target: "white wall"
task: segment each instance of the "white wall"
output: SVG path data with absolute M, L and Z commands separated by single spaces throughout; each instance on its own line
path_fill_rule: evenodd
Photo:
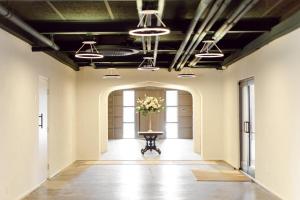
M 256 179 L 262 184 L 282 198 L 289 200 L 294 200 L 299 199 L 300 161 L 300 74 L 300 28 L 276 40 L 254 53 L 230 66 L 224 73 L 224 119 L 225 141 L 225 155 L 226 161 L 237 167 L 239 166 L 239 140 L 238 107 L 238 81 L 253 76 L 255 77 L 256 129 Z
M 158 72 L 150 72 L 138 71 L 135 69 L 127 69 L 119 70 L 123 78 L 116 80 L 109 80 L 101 79 L 106 70 L 93 69 L 91 68 L 85 68 L 78 72 L 77 79 L 77 141 L 78 160 L 96 160 L 100 158 L 100 149 L 106 149 L 101 145 L 107 139 L 102 137 L 107 131 L 107 97 L 110 91 L 114 89 L 121 89 L 125 87 L 148 86 L 159 86 L 163 85 L 190 91 L 193 95 L 195 113 L 199 113 L 194 115 L 195 120 L 194 127 L 194 133 L 201 131 L 202 135 L 201 140 L 196 142 L 202 142 L 201 149 L 195 149 L 202 154 L 204 159 L 223 159 L 222 106 L 222 73 L 214 69 L 206 70 L 195 70 L 200 75 L 195 79 L 178 79 L 175 72 L 170 73 L 166 70 L 161 70 Z
M 49 78 L 49 87 L 50 91 L 48 112 L 49 114 L 49 152 L 50 176 L 54 174 L 74 161 L 75 155 L 74 147 L 75 145 L 75 110 L 76 76 L 75 72 L 68 67 L 58 62 L 44 53 L 32 53 L 29 45 L 0 29 L 0 58 L 1 62 L 0 67 L 0 156 L 1 160 L 0 167 L 0 200 L 9 200 L 18 199 L 39 185 L 37 164 L 38 158 L 38 104 L 37 100 L 38 84 L 38 76 L 41 75 Z

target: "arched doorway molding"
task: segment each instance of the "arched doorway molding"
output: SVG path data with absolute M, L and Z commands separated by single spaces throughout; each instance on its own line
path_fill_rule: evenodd
M 202 142 L 203 141 L 202 137 L 203 133 L 202 102 L 202 96 L 200 92 L 196 91 L 191 88 L 181 85 L 150 81 L 143 82 L 138 82 L 130 84 L 122 85 L 118 85 L 110 87 L 102 91 L 99 95 L 99 107 L 98 105 L 99 111 L 99 137 L 100 141 L 99 150 L 100 154 L 107 151 L 108 137 L 108 97 L 111 92 L 118 90 L 138 88 L 145 87 L 156 87 L 161 88 L 172 89 L 183 90 L 188 92 L 192 95 L 193 103 L 193 146 L 194 152 L 201 154 L 203 153 L 202 148 L 203 147 Z

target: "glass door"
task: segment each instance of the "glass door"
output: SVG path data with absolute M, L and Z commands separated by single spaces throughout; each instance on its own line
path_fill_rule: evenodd
M 248 174 L 253 177 L 255 177 L 255 100 L 254 79 L 252 78 L 239 82 L 240 90 L 239 88 L 240 96 L 240 151 L 241 169 Z

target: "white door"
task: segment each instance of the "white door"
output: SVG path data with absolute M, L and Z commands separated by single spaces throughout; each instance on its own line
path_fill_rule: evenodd
M 47 110 L 48 106 L 48 79 L 44 77 L 41 76 L 39 77 L 38 96 L 39 111 L 38 116 L 38 125 L 39 129 L 38 133 L 39 149 L 39 181 L 42 182 L 47 179 L 48 175 L 48 114 Z

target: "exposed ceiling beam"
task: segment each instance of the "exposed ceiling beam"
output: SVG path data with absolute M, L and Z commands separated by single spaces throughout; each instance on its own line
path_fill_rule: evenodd
M 29 34 L 37 40 L 47 46 L 51 47 L 56 50 L 59 50 L 59 46 L 47 37 L 41 34 L 36 30 L 24 21 L 10 10 L 0 4 L 0 16 L 23 31 Z
M 158 50 L 159 55 L 160 54 L 174 54 L 178 51 L 174 48 L 174 49 L 167 48 L 163 46 Z M 55 51 L 52 48 L 40 46 L 33 46 L 32 48 L 32 52 L 39 52 L 44 51 L 42 52 L 51 51 Z M 73 53 L 77 51 L 78 49 L 64 48 L 64 47 L 60 49 L 60 52 L 66 52 Z M 222 48 L 222 52 L 233 52 L 239 50 L 238 48 L 227 48 L 223 49 Z M 139 49 L 140 53 L 144 53 L 142 52 L 144 51 L 140 50 Z M 153 50 L 149 52 L 149 53 L 153 53 Z M 98 49 L 101 50 L 101 49 L 102 48 Z M 211 51 L 214 52 L 214 50 Z M 216 52 L 218 52 L 217 49 Z
M 108 0 L 104 0 L 104 3 L 109 15 L 112 20 L 114 20 L 114 15 L 110 6 Z
M 270 13 L 277 7 L 282 3 L 285 1 L 283 0 L 277 0 L 277 2 L 276 2 L 263 13 L 262 16 L 266 16 Z
M 223 69 L 222 68 L 222 65 L 220 64 L 214 63 L 216 64 L 199 64 L 192 67 L 193 68 L 213 68 L 219 70 Z
M 94 65 L 96 69 L 100 69 L 113 67 L 120 68 L 127 68 L 129 69 L 136 68 L 139 66 L 140 62 L 93 62 L 93 66 Z M 215 68 L 217 69 L 221 67 L 221 64 L 219 63 L 203 63 L 196 66 L 194 67 L 197 68 Z M 169 65 L 169 61 L 157 61 L 157 65 L 158 67 L 168 69 Z M 91 66 L 91 62 L 81 62 L 83 63 L 79 63 L 79 67 L 84 67 Z
M 215 33 L 213 37 L 212 37 L 215 42 L 216 43 L 217 43 L 224 38 L 227 33 L 238 23 L 247 12 L 253 8 L 253 6 L 260 0 L 243 0 L 240 4 L 234 11 L 234 12 L 230 14 L 226 20 L 226 21 Z M 198 58 L 195 58 L 191 61 L 190 66 L 195 65 L 198 61 L 202 59 L 201 57 L 196 57 Z M 210 45 L 208 48 L 209 51 L 213 46 L 214 45 Z M 244 45 L 242 43 L 241 45 L 245 46 L 245 42 Z M 252 40 L 248 40 L 247 43 L 250 41 Z
M 55 51 L 53 51 L 45 52 L 49 55 L 55 58 L 59 61 L 65 64 L 75 70 L 79 69 L 76 63 L 71 59 L 64 53 L 58 51 L 59 47 L 52 41 L 44 36 L 39 34 L 35 29 L 31 27 L 12 13 L 11 12 L 7 10 L 0 4 L 2 12 L 7 14 L 8 19 L 1 19 L 0 24 L 5 30 L 19 38 L 27 42 L 31 45 L 48 45 L 49 48 L 55 49 Z
M 47 54 L 51 56 L 59 61 L 64 64 L 72 68 L 73 70 L 78 71 L 79 71 L 79 67 L 78 67 L 77 63 L 74 62 L 69 56 L 62 52 L 52 51 L 48 51 L 50 52 L 44 52 Z
M 134 62 L 141 61 L 145 55 L 143 54 L 134 54 L 136 55 L 132 55 L 124 57 L 121 56 L 109 57 L 108 56 L 101 59 L 94 59 L 95 63 L 96 61 L 101 62 L 125 62 L 123 61 L 130 62 Z M 173 57 L 173 55 L 171 54 L 161 54 L 158 59 L 158 61 L 167 61 L 172 59 Z M 80 59 L 74 58 L 75 62 L 82 62 L 82 59 Z M 88 60 L 87 60 L 88 62 L 90 61 Z
M 222 50 L 223 51 L 230 50 L 235 50 L 240 49 L 241 45 L 241 44 L 245 44 L 247 43 L 255 37 L 246 37 L 248 38 L 230 39 L 224 39 L 220 41 L 218 45 Z M 60 51 L 65 52 L 76 52 L 81 44 L 81 40 L 76 40 L 68 42 L 60 41 L 56 40 L 57 44 L 61 45 L 60 46 Z M 180 46 L 181 42 L 182 41 L 160 41 L 160 46 L 159 50 L 176 50 Z M 128 43 L 124 43 L 123 46 L 128 46 L 131 48 L 140 49 L 141 47 L 141 41 L 129 41 Z M 33 46 L 31 51 L 53 51 L 52 49 L 47 47 L 41 46 Z M 101 41 L 101 45 L 113 45 L 108 41 L 112 39 L 114 39 L 113 38 Z M 201 47 L 201 43 L 198 47 L 199 50 Z
M 137 22 L 134 20 L 127 20 L 119 21 L 113 20 L 115 21 L 94 22 L 62 21 L 53 21 L 49 22 L 37 21 L 27 21 L 30 25 L 43 34 L 94 34 L 98 35 L 105 34 L 128 34 L 128 27 L 135 27 Z M 250 33 L 267 32 L 275 25 L 279 22 L 277 18 L 266 18 L 262 19 L 243 19 L 238 22 L 228 33 Z M 173 33 L 178 32 L 185 33 L 189 25 L 190 20 L 167 20 L 167 19 L 163 21 L 166 23 Z M 212 33 L 218 29 L 220 25 L 224 23 L 224 20 L 218 20 L 209 33 Z
M 133 63 L 139 63 L 140 65 L 141 61 L 140 60 L 142 59 L 144 55 L 141 54 L 137 56 L 129 56 L 124 59 L 117 57 L 106 57 L 103 59 L 93 59 L 92 62 L 101 63 L 111 63 L 115 64 L 122 63 L 120 64 Z M 159 63 L 163 63 L 170 64 L 170 63 L 172 60 L 173 56 L 169 55 L 160 55 L 158 60 L 157 58 L 157 62 Z M 223 60 L 222 59 L 218 59 L 213 62 L 210 60 L 200 60 L 203 61 L 199 64 L 215 64 L 217 63 L 222 64 Z M 83 60 L 75 59 L 76 64 L 80 66 L 80 65 L 85 64 L 91 63 L 91 60 L 85 59 L 87 60 Z
M 54 4 L 47 0 L 46 2 L 51 8 L 62 20 L 66 20 L 66 19 L 62 13 L 54 6 Z
M 260 36 L 248 44 L 242 49 L 234 53 L 225 59 L 223 63 L 224 66 L 228 66 L 246 56 L 252 53 L 265 45 L 278 38 L 300 27 L 300 10 L 293 15 L 287 19 L 283 21 L 277 25 L 273 27 L 271 31 Z

